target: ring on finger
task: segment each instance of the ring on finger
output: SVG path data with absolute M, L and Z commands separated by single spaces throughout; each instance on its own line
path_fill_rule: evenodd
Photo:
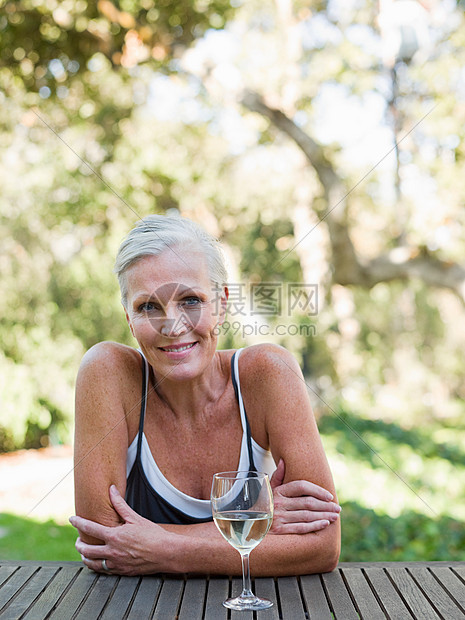
M 102 562 L 102 568 L 105 572 L 110 573 L 112 573 L 111 572 L 108 567 L 106 561 L 106 559 L 102 559 L 101 564 Z

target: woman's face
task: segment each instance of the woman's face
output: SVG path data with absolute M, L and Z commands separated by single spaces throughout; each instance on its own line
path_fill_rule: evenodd
M 127 270 L 126 274 L 128 291 L 126 315 L 131 331 L 156 374 L 161 374 L 169 380 L 188 380 L 200 375 L 207 367 L 213 358 L 217 343 L 216 327 L 224 321 L 227 293 L 227 289 L 217 290 L 211 281 L 205 256 L 196 246 L 178 246 L 166 249 L 161 255 L 144 257 Z

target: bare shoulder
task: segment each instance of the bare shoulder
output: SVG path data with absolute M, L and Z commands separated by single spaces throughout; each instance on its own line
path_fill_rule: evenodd
M 85 436 L 92 437 L 96 434 L 104 433 L 108 426 L 114 427 L 120 432 L 124 431 L 125 436 L 120 439 L 127 446 L 127 433 L 134 437 L 137 427 L 137 416 L 128 416 L 129 411 L 138 411 L 141 389 L 141 356 L 135 349 L 115 342 L 100 342 L 87 351 L 82 360 L 76 381 L 75 400 L 75 426 L 76 434 L 82 441 Z M 127 420 L 125 425 L 119 424 L 123 419 Z M 116 429 L 111 434 L 116 436 Z
M 141 358 L 139 353 L 131 347 L 114 342 L 106 341 L 95 345 L 86 352 L 81 362 L 76 382 L 76 397 L 100 393 L 106 395 L 107 401 L 114 402 L 117 398 L 122 405 L 134 390 L 139 391 L 141 371 Z
M 295 357 L 286 349 L 279 345 L 267 343 L 250 346 L 243 350 L 239 361 L 241 384 L 245 387 L 254 385 L 256 389 L 272 383 L 278 381 L 288 380 L 299 382 L 303 381 L 302 373 L 299 365 Z
M 128 346 L 114 342 L 109 341 L 105 341 L 96 344 L 86 352 L 82 359 L 79 370 L 79 375 L 85 375 L 92 374 L 95 378 L 105 375 L 109 372 L 113 374 L 127 373 L 131 371 L 135 365 L 140 366 L 140 354 L 134 349 Z
M 282 436 L 290 433 L 290 425 L 296 429 L 300 429 L 312 416 L 311 407 L 304 379 L 298 363 L 292 354 L 283 347 L 273 344 L 259 344 L 248 347 L 243 351 L 239 360 L 239 371 L 242 395 L 254 438 L 263 448 L 270 446 L 273 453 L 273 435 L 277 433 Z M 273 456 L 282 456 L 283 452 L 279 449 Z

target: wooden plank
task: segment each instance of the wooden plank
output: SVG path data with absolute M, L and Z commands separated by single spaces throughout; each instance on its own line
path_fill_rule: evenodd
M 360 616 L 364 620 L 385 620 L 386 616 L 380 606 L 361 569 L 353 568 L 341 569 L 344 578 L 349 588 Z
M 59 569 L 52 580 L 45 589 L 29 611 L 24 615 L 24 620 L 41 620 L 47 617 L 56 606 L 58 602 L 72 581 L 76 576 L 80 569 L 77 567 L 65 567 Z
M 187 580 L 184 591 L 179 616 L 179 620 L 202 620 L 203 616 L 204 606 L 207 588 L 207 583 L 206 578 L 194 578 L 194 577 Z
M 52 567 L 47 567 L 34 572 L 31 578 L 26 582 L 24 586 L 15 596 L 5 611 L 5 617 L 11 620 L 21 617 L 24 613 L 34 602 L 37 598 L 45 589 L 57 571 L 59 569 Z
M 0 560 L 0 566 L 11 566 L 20 567 L 33 566 L 37 568 L 42 567 L 42 568 L 49 567 L 56 567 L 57 569 L 66 566 L 82 566 L 82 561 L 50 561 L 28 560 Z
M 365 575 L 372 585 L 379 599 L 382 606 L 390 620 L 406 620 L 412 618 L 411 614 L 401 597 L 398 591 L 394 588 L 385 571 L 381 568 L 365 568 Z
M 155 575 L 145 575 L 142 579 L 128 615 L 127 620 L 147 620 L 152 618 L 152 614 L 162 586 L 162 577 Z
M 439 566 L 450 567 L 465 567 L 465 561 L 412 561 L 410 562 L 394 561 L 392 562 L 340 562 L 337 567 L 338 569 L 343 568 L 401 568 L 418 567 L 422 566 L 427 567 Z
M 281 577 L 277 579 L 278 594 L 281 610 L 281 614 L 283 618 L 291 618 L 294 620 L 300 620 L 306 618 L 305 608 L 302 599 L 297 579 L 294 577 Z
M 74 617 L 75 613 L 85 599 L 87 594 L 91 589 L 98 578 L 97 574 L 87 568 L 83 568 L 81 563 L 79 567 L 81 570 L 76 579 L 64 596 L 58 603 L 57 607 L 50 616 L 50 620 L 69 620 Z
M 49 616 L 50 620 L 70 620 L 76 617 L 93 620 L 99 615 L 104 619 L 123 617 L 130 605 L 127 620 L 141 620 L 152 617 L 165 619 L 175 618 L 178 611 L 180 620 L 198 618 L 205 602 L 205 620 L 227 620 L 228 612 L 221 604 L 228 595 L 228 578 L 209 578 L 207 588 L 203 579 L 188 579 L 185 587 L 182 579 L 165 578 L 165 603 L 162 594 L 162 578 L 158 576 L 145 576 L 141 579 L 98 576 L 77 562 L 0 562 L 0 620 L 13 620 L 20 616 L 26 620 L 36 620 Z M 296 578 L 281 578 L 276 581 L 278 594 L 272 578 L 255 579 L 254 592 L 275 601 L 275 607 L 256 615 L 259 620 L 280 618 L 281 602 L 276 597 L 282 594 L 283 608 L 281 617 L 287 619 L 304 617 L 307 610 L 309 620 L 329 620 L 333 609 L 336 620 L 358 618 L 357 605 L 361 618 L 373 620 L 385 617 L 394 620 L 443 618 L 449 620 L 465 617 L 465 562 L 403 562 L 399 563 L 340 563 L 339 570 L 329 574 L 300 577 L 300 589 Z M 233 620 L 252 620 L 254 613 L 232 612 L 229 617 Z M 242 588 L 241 579 L 235 578 L 231 583 L 234 595 L 239 594 Z M 293 614 L 296 600 L 301 602 L 303 616 Z M 116 588 L 108 585 L 111 578 L 119 583 Z M 135 580 L 134 587 L 127 584 L 126 579 Z
M 76 620 L 88 620 L 97 618 L 104 609 L 107 604 L 119 578 L 117 575 L 107 575 L 99 574 L 97 579 L 89 593 L 84 603 L 76 615 Z
M 439 580 L 441 584 L 448 592 L 462 611 L 465 617 L 465 585 L 450 568 L 442 567 L 438 567 L 436 568 L 431 568 L 432 574 Z
M 330 609 L 322 583 L 320 575 L 308 575 L 300 577 L 300 580 L 304 601 L 307 611 L 310 620 L 332 620 L 333 616 Z
M 411 568 L 407 570 L 416 581 L 418 586 L 439 615 L 450 620 L 463 620 L 463 612 L 459 609 L 455 603 L 436 580 L 427 568 L 422 567 L 420 568 Z
M 16 594 L 39 568 L 36 566 L 27 566 L 25 567 L 20 567 L 2 587 L 0 591 L 0 618 L 2 617 L 6 618 L 7 616 L 3 615 L 3 611 Z
M 177 618 L 178 611 L 182 597 L 185 583 L 183 579 L 165 578 L 163 582 L 161 590 L 153 616 L 153 620 L 164 620 Z
M 17 568 L 19 567 L 10 565 L 11 566 L 0 566 L 0 588 L 3 583 L 8 580 L 11 575 L 17 570 L 19 569 Z M 1 596 L 1 591 L 0 594 Z
M 115 618 L 122 618 L 129 608 L 140 580 L 140 578 L 138 577 L 121 576 L 114 591 L 112 596 L 101 617 L 101 620 L 115 620 Z
M 439 618 L 439 616 L 429 601 L 425 596 L 406 569 L 400 568 L 392 568 L 388 570 L 389 577 L 394 581 L 397 588 L 411 610 L 415 618 L 421 620 L 433 620 Z
M 229 597 L 229 579 L 226 577 L 210 577 L 208 584 L 207 596 L 205 608 L 205 620 L 226 620 L 228 616 L 228 611 L 222 604 L 225 599 Z
M 330 602 L 330 606 L 335 616 L 336 620 L 359 620 L 359 616 L 355 608 L 349 593 L 345 585 L 340 572 L 336 569 L 335 571 L 328 573 L 323 573 L 322 576 L 323 583 L 327 593 Z
M 279 620 L 279 607 L 275 584 L 275 579 L 271 578 L 256 578 L 254 581 L 254 593 L 258 596 L 269 600 L 273 602 L 273 606 L 260 612 L 259 616 L 260 620 Z
M 424 567 L 418 568 L 410 568 L 408 570 L 425 596 L 441 617 L 447 618 L 447 620 L 463 620 L 464 614 L 436 580 L 428 569 Z

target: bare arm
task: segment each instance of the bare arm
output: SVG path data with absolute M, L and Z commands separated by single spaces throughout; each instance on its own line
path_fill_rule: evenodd
M 102 559 L 106 558 L 109 569 L 117 574 L 132 575 L 166 572 L 178 573 L 241 574 L 240 554 L 225 541 L 213 523 L 180 526 L 170 525 L 161 526 L 148 521 L 133 511 L 112 487 L 110 492 L 114 503 L 126 523 L 117 527 L 108 527 L 77 517 L 71 519 L 72 524 L 89 537 L 106 541 L 101 545 L 89 545 L 78 539 L 76 546 L 87 566 L 96 571 L 102 572 Z M 269 535 L 251 553 L 251 568 L 254 576 L 277 576 L 331 571 L 337 563 L 337 557 L 333 555 L 326 541 L 321 536 L 325 530 L 304 535 Z
M 77 549 L 85 556 L 87 565 L 95 570 L 101 570 L 101 558 L 105 558 L 111 570 L 120 574 L 138 574 L 156 572 L 182 572 L 224 574 L 240 574 L 240 556 L 221 536 L 213 523 L 189 526 L 156 525 L 142 518 L 129 508 L 113 489 L 111 500 L 125 524 L 119 527 L 108 528 L 78 518 L 73 524 L 88 537 L 105 541 L 105 545 L 92 547 L 78 540 Z M 285 482 L 302 481 L 319 485 L 335 496 L 334 485 L 297 363 L 285 350 L 262 346 L 246 363 L 246 371 L 241 374 L 248 379 L 243 383 L 243 393 L 247 395 L 246 410 L 253 413 L 252 423 L 258 430 L 263 429 L 276 462 L 283 458 L 286 464 Z M 251 567 L 254 575 L 287 575 L 329 571 L 335 567 L 339 558 L 340 540 L 339 518 L 322 530 L 298 534 L 277 533 L 269 536 L 251 553 Z
M 121 493 L 125 494 L 126 482 L 126 459 L 128 444 L 127 415 L 138 415 L 138 411 L 133 412 L 124 405 L 133 399 L 136 406 L 138 401 L 137 394 L 131 395 L 127 375 L 127 366 L 131 359 L 124 347 L 115 343 L 100 343 L 87 352 L 82 361 L 76 384 L 74 466 L 76 514 L 104 525 L 115 526 L 122 522 L 110 500 L 108 490 L 111 484 L 115 484 Z M 95 543 L 99 542 L 97 538 L 81 535 L 86 541 Z
M 117 574 L 132 575 L 166 572 L 178 573 L 241 574 L 240 554 L 225 541 L 213 523 L 185 526 L 159 526 L 137 515 L 112 488 L 112 498 L 125 521 L 124 526 L 108 527 L 77 517 L 72 518 L 73 525 L 92 538 L 106 541 L 101 545 L 89 545 L 78 539 L 76 546 L 87 566 L 96 571 L 102 571 L 101 559 L 106 558 L 109 569 Z M 337 557 L 331 556 L 327 544 L 321 537 L 322 531 L 313 534 L 268 536 L 251 553 L 251 569 L 254 576 L 277 576 L 331 571 L 337 563 Z
M 336 494 L 332 477 L 310 404 L 305 383 L 296 360 L 284 349 L 271 345 L 260 345 L 246 350 L 241 358 L 240 371 L 242 390 L 246 408 L 254 437 L 264 445 L 267 439 L 276 464 L 283 458 L 285 465 L 284 483 L 298 486 L 303 494 L 297 501 L 307 503 L 308 509 L 316 503 L 313 497 L 304 497 L 311 482 L 323 488 L 336 499 Z M 334 512 L 334 517 L 328 526 L 318 531 L 311 531 L 302 524 L 302 534 L 286 534 L 287 529 L 273 526 L 275 534 L 268 535 L 251 554 L 251 568 L 255 575 L 287 575 L 331 571 L 337 564 L 340 551 L 340 521 Z M 215 572 L 222 572 L 226 556 L 214 549 L 218 543 L 213 537 L 203 544 L 202 554 L 207 549 L 205 557 L 216 558 Z M 275 494 L 275 506 L 280 509 L 279 503 L 286 501 Z M 197 555 L 192 561 L 201 559 Z
M 266 420 L 266 427 L 271 451 L 276 462 L 282 457 L 286 464 L 286 473 L 284 482 L 305 481 L 319 485 L 331 493 L 337 503 L 335 487 L 310 403 L 304 379 L 299 366 L 293 356 L 283 349 L 263 347 L 263 362 L 254 361 L 258 381 L 260 371 L 268 376 L 267 389 L 259 393 L 248 390 L 261 408 Z M 288 575 L 298 572 L 323 572 L 331 570 L 337 565 L 340 552 L 340 519 L 335 519 L 328 526 L 317 532 L 311 532 L 300 535 L 279 536 L 282 553 L 282 563 L 287 563 L 286 570 Z M 252 370 L 245 375 L 253 380 Z M 274 541 L 277 536 L 269 537 Z

